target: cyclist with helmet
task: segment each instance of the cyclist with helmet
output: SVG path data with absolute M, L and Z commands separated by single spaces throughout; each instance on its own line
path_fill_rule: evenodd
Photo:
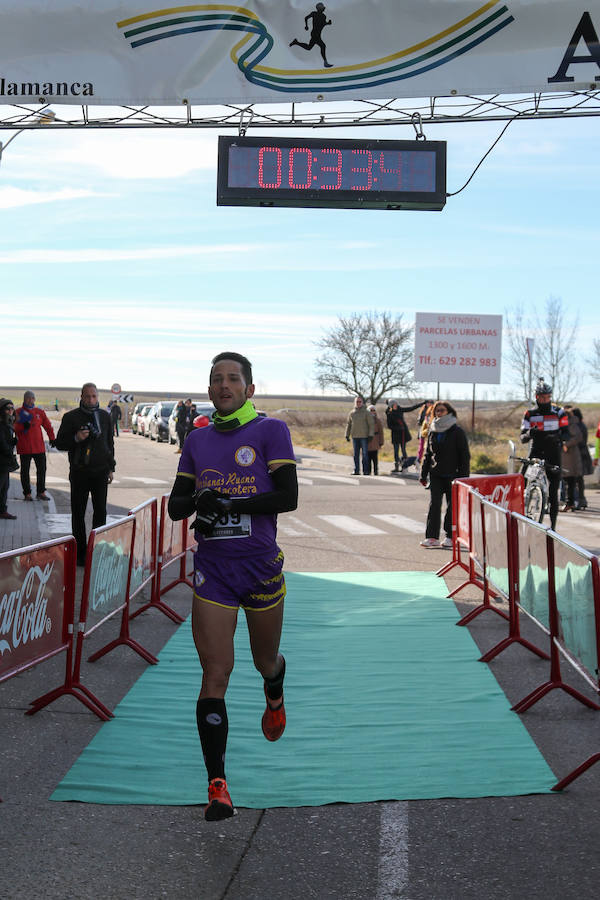
M 559 498 L 561 452 L 569 435 L 568 418 L 564 409 L 552 403 L 552 387 L 539 378 L 535 391 L 536 404 L 534 408 L 526 410 L 521 424 L 521 443 L 531 443 L 529 457 L 541 459 L 550 465 L 558 467 L 557 471 L 547 470 L 549 486 L 549 506 L 551 526 L 555 530 L 559 504 Z

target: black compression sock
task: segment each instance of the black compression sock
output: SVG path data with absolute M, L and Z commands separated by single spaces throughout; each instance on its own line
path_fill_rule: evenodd
M 286 667 L 285 659 L 282 655 L 282 665 L 278 674 L 273 679 L 264 679 L 265 686 L 267 697 L 271 700 L 277 700 L 283 695 L 283 685 Z
M 228 731 L 228 718 L 224 699 L 212 698 L 198 698 L 196 711 L 197 725 L 209 781 L 215 778 L 225 778 L 224 762 Z

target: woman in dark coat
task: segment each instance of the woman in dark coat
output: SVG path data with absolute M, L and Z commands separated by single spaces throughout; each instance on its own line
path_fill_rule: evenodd
M 588 446 L 588 430 L 583 418 L 580 408 L 573 408 L 572 413 L 579 428 L 581 437 L 579 445 L 582 467 L 582 474 L 577 478 L 576 487 L 577 497 L 576 510 L 584 510 L 588 506 L 584 491 L 584 476 L 593 474 L 593 465 Z
M 406 457 L 405 445 L 411 440 L 411 436 L 407 426 L 404 420 L 404 413 L 410 412 L 422 406 L 422 401 L 408 407 L 400 407 L 397 401 L 391 401 L 388 406 L 386 412 L 387 427 L 391 429 L 391 440 L 394 452 L 394 471 L 398 472 L 400 468 L 400 460 L 404 461 Z
M 462 428 L 458 427 L 455 409 L 447 402 L 436 402 L 433 413 L 434 417 L 431 423 L 421 473 L 421 484 L 426 487 L 429 476 L 430 498 L 430 505 L 428 513 L 425 538 L 420 545 L 429 549 L 440 547 L 452 548 L 452 517 L 451 494 L 452 482 L 455 478 L 468 477 L 470 470 L 470 454 L 466 435 Z M 447 537 L 440 545 L 439 541 L 442 501 L 446 496 L 446 510 L 443 526 Z
M 9 484 L 9 476 L 11 471 L 16 471 L 19 467 L 15 454 L 16 439 L 14 428 L 15 408 L 11 400 L 2 397 L 0 401 L 0 519 L 13 520 L 17 517 L 7 511 L 7 499 Z

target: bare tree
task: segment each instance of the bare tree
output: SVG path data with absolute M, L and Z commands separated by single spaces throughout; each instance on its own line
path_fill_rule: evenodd
M 541 369 L 539 358 L 539 347 L 537 339 L 534 344 L 531 366 L 527 350 L 527 338 L 537 338 L 537 330 L 526 322 L 523 304 L 519 303 L 511 310 L 505 310 L 505 327 L 504 331 L 507 345 L 506 356 L 516 383 L 524 399 L 530 400 L 531 393 L 530 367 L 533 380 Z
M 388 312 L 352 313 L 349 317 L 339 317 L 337 324 L 327 331 L 322 339 L 315 344 L 324 352 L 315 360 L 318 384 L 323 388 L 342 388 L 373 403 L 392 392 L 410 393 L 414 385 L 413 377 L 414 361 L 413 328 L 403 324 L 401 315 L 395 316 Z
M 567 321 L 561 297 L 550 297 L 546 301 L 542 318 L 537 312 L 527 318 L 522 304 L 517 305 L 513 310 L 505 312 L 508 349 L 507 356 L 516 381 L 525 399 L 529 399 L 529 363 L 526 346 L 526 337 L 534 338 L 535 342 L 532 371 L 534 381 L 539 377 L 552 384 L 554 399 L 562 401 L 575 398 L 581 386 L 581 378 L 576 347 L 578 316 L 572 321 Z
M 589 368 L 589 377 L 594 380 L 600 380 L 600 339 L 593 339 L 592 350 L 589 357 L 586 362 Z

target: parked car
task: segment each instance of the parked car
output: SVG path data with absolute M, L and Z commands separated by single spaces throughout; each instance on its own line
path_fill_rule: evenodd
M 202 400 L 193 400 L 192 402 L 196 407 L 196 417 L 201 416 L 206 416 L 210 422 L 215 411 L 215 407 L 210 401 Z M 175 403 L 169 417 L 168 424 L 169 440 L 171 444 L 177 443 L 176 419 L 177 413 L 177 406 Z
M 147 425 L 148 415 L 154 404 L 145 404 L 142 409 L 138 415 L 137 424 L 137 433 L 145 437 L 147 436 Z
M 134 408 L 131 418 L 131 429 L 132 433 L 136 434 L 138 430 L 138 418 L 142 410 L 148 404 L 144 403 L 138 403 Z
M 169 442 L 169 417 L 175 405 L 175 401 L 160 401 L 153 406 L 148 415 L 147 421 L 148 425 L 148 434 L 151 441 L 155 440 L 158 442 Z

